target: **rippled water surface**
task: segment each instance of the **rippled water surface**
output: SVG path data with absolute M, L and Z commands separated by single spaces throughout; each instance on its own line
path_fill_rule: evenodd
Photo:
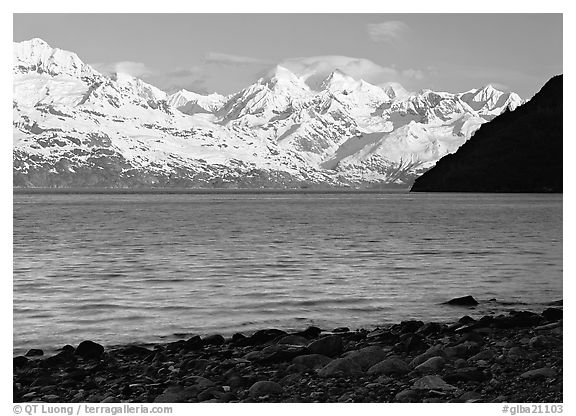
M 539 309 L 544 303 L 562 298 L 562 195 L 378 194 L 304 194 L 54 195 L 14 195 L 14 352 L 33 347 L 49 349 L 90 339 L 109 345 L 138 341 L 153 342 L 195 334 L 247 332 L 266 327 L 301 329 L 313 324 L 328 330 L 336 326 L 365 327 L 412 318 L 443 321 L 467 314 L 474 315 L 509 307 Z M 484 302 L 472 312 L 439 304 L 450 298 L 469 294 Z

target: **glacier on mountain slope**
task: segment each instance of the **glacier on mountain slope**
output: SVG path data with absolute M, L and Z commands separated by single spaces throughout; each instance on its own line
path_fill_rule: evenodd
M 516 94 L 502 92 L 491 86 L 456 94 L 426 90 L 410 94 L 398 84 L 375 86 L 336 70 L 315 90 L 286 68 L 279 67 L 243 90 L 225 97 L 218 94 L 203 95 L 183 90 L 170 95 L 141 80 L 122 73 L 105 76 L 82 62 L 76 54 L 51 47 L 39 38 L 14 44 L 13 72 L 14 76 L 13 122 L 14 186 L 45 187 L 90 186 L 117 187 L 175 186 L 180 187 L 345 187 L 409 186 L 415 177 L 431 167 L 444 155 L 453 152 L 468 139 L 479 126 L 507 109 L 513 110 L 523 102 Z

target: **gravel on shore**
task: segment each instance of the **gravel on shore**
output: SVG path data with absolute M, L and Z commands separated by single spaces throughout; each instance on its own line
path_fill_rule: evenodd
M 563 314 L 560 302 L 540 314 L 527 311 L 513 311 L 506 315 L 486 316 L 478 320 L 465 316 L 451 324 L 410 320 L 369 330 L 350 331 L 344 327 L 326 331 L 311 327 L 304 331 L 290 334 L 277 329 L 264 329 L 248 336 L 236 333 L 230 340 L 218 335 L 202 338 L 198 336 L 149 348 L 136 345 L 108 348 L 87 340 L 76 347 L 66 346 L 55 355 L 45 358 L 41 350 L 31 350 L 24 356 L 14 357 L 13 402 L 97 402 L 108 403 L 131 402 L 143 403 L 210 402 L 468 402 L 559 403 L 563 401 Z

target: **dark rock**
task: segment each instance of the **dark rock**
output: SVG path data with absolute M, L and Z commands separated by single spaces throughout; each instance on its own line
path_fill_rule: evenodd
M 484 327 L 489 327 L 494 321 L 494 317 L 489 315 L 486 315 L 482 317 L 476 322 L 476 326 L 479 328 Z
M 415 367 L 415 370 L 422 374 L 434 374 L 440 371 L 444 367 L 445 363 L 445 359 L 439 356 L 435 356 L 430 358 L 424 362 Z
M 185 387 L 178 385 L 173 385 L 175 386 L 170 386 L 165 389 L 162 394 L 161 394 L 154 399 L 154 403 L 178 403 L 185 402 L 195 397 L 199 392 L 198 388 L 190 387 Z
M 368 331 L 364 329 L 359 329 L 361 330 L 356 330 L 356 331 L 343 334 L 341 335 L 345 335 L 348 341 L 359 342 L 366 339 L 367 337 Z
M 543 335 L 537 335 L 539 336 L 532 337 L 529 341 L 529 347 L 536 349 L 545 349 L 561 345 L 562 344 L 561 340 L 551 336 Z
M 191 373 L 197 372 L 201 372 L 205 370 L 210 365 L 214 363 L 210 360 L 202 359 L 190 359 L 183 362 L 180 368 L 180 372 L 186 373 L 193 372 Z
M 401 323 L 393 326 L 393 329 L 398 331 L 401 333 L 412 333 L 416 332 L 419 328 L 423 326 L 425 324 L 421 321 L 415 320 L 411 320 L 407 321 L 401 321 Z
M 271 381 L 258 381 L 251 386 L 249 390 L 249 396 L 255 398 L 267 395 L 277 395 L 283 393 L 283 389 L 281 385 L 275 382 Z
M 483 350 L 469 358 L 468 359 L 469 362 L 472 362 L 481 360 L 485 360 L 485 361 L 494 359 L 494 354 L 491 350 L 487 349 L 483 349 Z
M 467 325 L 476 322 L 476 320 L 467 315 L 460 318 L 458 322 Z
M 367 372 L 368 374 L 389 375 L 403 375 L 409 372 L 410 370 L 409 366 L 405 362 L 399 358 L 392 357 L 381 361 L 369 368 Z
M 248 338 L 244 335 L 240 333 L 234 333 L 232 336 L 231 341 L 234 343 L 236 343 L 247 339 Z
M 441 346 L 433 346 L 428 349 L 423 353 L 413 358 L 409 365 L 410 367 L 414 368 L 423 363 L 429 359 L 438 356 L 445 357 L 445 353 Z
M 204 344 L 200 336 L 196 335 L 190 338 L 184 342 L 182 348 L 185 350 L 189 351 L 202 350 L 204 345 Z
M 305 372 L 311 370 L 311 369 L 303 365 L 299 364 L 290 364 L 286 369 L 287 374 L 288 373 L 295 373 L 300 377 L 299 373 Z M 288 374 L 291 375 L 295 375 L 293 374 Z
M 43 356 L 44 354 L 43 350 L 39 349 L 29 349 L 25 355 L 26 357 Z
M 524 327 L 535 326 L 542 322 L 542 317 L 535 313 L 528 311 L 520 311 L 518 312 L 512 312 L 509 320 L 512 326 L 510 327 Z
M 557 321 L 563 319 L 563 310 L 558 308 L 548 308 L 542 312 L 542 314 L 547 320 L 552 321 Z
M 466 368 L 461 368 L 454 371 L 445 375 L 444 378 L 448 383 L 467 382 L 471 381 L 480 382 L 486 379 L 486 375 L 480 370 L 474 367 L 468 367 Z
M 67 375 L 68 378 L 74 381 L 79 382 L 83 381 L 90 373 L 87 370 L 83 369 L 74 369 L 70 371 L 69 371 Z
M 261 345 L 276 339 L 282 336 L 289 335 L 284 331 L 276 329 L 266 329 L 264 330 L 260 330 L 258 331 L 248 338 L 249 345 Z
M 221 335 L 217 334 L 215 335 L 211 335 L 202 339 L 202 343 L 205 345 L 221 345 L 225 343 L 225 338 Z
M 296 334 L 304 337 L 309 339 L 313 339 L 318 337 L 321 333 L 323 331 L 319 328 L 314 326 L 310 326 L 305 330 Z
M 204 402 L 209 401 L 216 398 L 212 389 L 206 389 L 197 395 L 197 397 L 196 397 L 199 402 Z
M 468 358 L 480 352 L 481 347 L 478 343 L 470 341 L 466 341 L 461 343 L 454 346 L 447 347 L 443 350 L 448 359 L 463 358 Z
M 119 350 L 119 353 L 123 355 L 138 357 L 148 357 L 153 351 L 141 346 L 135 345 L 130 345 Z
M 249 380 L 248 378 L 241 375 L 233 375 L 227 380 L 227 384 L 233 389 L 235 389 L 247 386 L 249 384 Z
M 68 344 L 64 346 L 59 350 L 62 352 L 70 354 L 74 354 L 75 350 L 75 348 L 71 345 Z
M 345 356 L 346 359 L 350 360 L 359 365 L 362 370 L 364 371 L 385 359 L 388 355 L 389 351 L 385 350 L 381 347 L 377 346 L 370 346 L 357 350 L 349 352 Z
M 460 402 L 476 402 L 482 399 L 482 395 L 479 393 L 475 391 L 467 391 L 462 394 L 458 398 Z
M 442 325 L 438 323 L 434 322 L 430 322 L 426 323 L 415 332 L 419 335 L 427 336 L 432 334 L 439 333 L 442 329 Z
M 47 358 L 41 361 L 40 365 L 45 368 L 51 368 L 60 367 L 64 365 L 71 365 L 76 361 L 75 352 L 68 349 L 63 349 L 62 351 L 55 355 Z
M 89 340 L 81 342 L 75 350 L 75 354 L 83 358 L 88 359 L 98 359 L 103 355 L 104 351 L 104 347 L 99 344 Z
M 556 372 L 554 369 L 547 367 L 544 367 L 540 368 L 528 371 L 525 372 L 520 375 L 521 378 L 525 378 L 529 379 L 534 378 L 552 378 L 556 376 Z
M 172 352 L 176 352 L 182 350 L 186 350 L 186 341 L 184 340 L 180 340 L 168 343 L 167 343 L 165 347 L 167 351 Z
M 456 306 L 475 306 L 479 304 L 472 296 L 468 295 L 463 297 L 454 298 L 446 302 L 444 302 L 444 304 Z
M 416 390 L 439 390 L 441 391 L 446 390 L 448 391 L 453 390 L 457 390 L 457 388 L 445 382 L 441 377 L 433 375 L 429 375 L 421 378 L 415 381 L 412 388 Z
M 48 375 L 44 375 L 46 376 L 40 376 L 34 380 L 34 381 L 31 385 L 32 387 L 45 386 L 55 386 L 58 382 L 59 380 L 55 377 Z
M 418 397 L 419 397 L 419 393 L 417 390 L 411 389 L 406 389 L 401 391 L 395 395 L 394 400 L 401 403 L 413 402 L 417 401 Z
M 185 378 L 186 382 L 192 384 L 201 390 L 215 386 L 215 383 L 211 380 L 207 378 L 200 376 L 189 376 Z
M 302 336 L 298 335 L 289 335 L 279 339 L 277 342 L 279 344 L 286 344 L 291 345 L 304 346 L 308 344 L 309 342 L 310 341 L 306 338 Z
M 13 358 L 13 367 L 16 368 L 22 368 L 26 366 L 28 364 L 29 360 L 24 356 L 17 356 Z
M 319 354 L 310 354 L 308 355 L 303 355 L 296 357 L 292 360 L 292 363 L 303 366 L 306 368 L 315 369 L 325 367 L 328 363 L 332 361 L 329 357 Z
M 468 331 L 470 332 L 463 333 L 458 339 L 454 345 L 456 345 L 464 343 L 468 341 L 479 345 L 480 346 L 484 344 L 484 340 L 482 336 L 478 332 L 474 331 Z
M 331 357 L 337 356 L 343 351 L 343 347 L 342 338 L 337 335 L 332 335 L 320 338 L 310 343 L 307 347 L 310 353 L 314 354 L 318 354 L 325 355 Z
M 339 327 L 332 330 L 333 333 L 345 333 L 350 332 L 350 329 L 347 327 Z
M 300 355 L 306 354 L 308 351 L 305 347 L 295 346 L 287 344 L 274 344 L 257 351 L 253 351 L 247 354 L 244 358 L 250 361 L 262 364 L 272 364 L 290 361 L 294 358 Z
M 562 300 L 558 300 L 550 302 L 546 305 L 551 306 L 562 307 L 563 305 L 563 300 L 561 299 Z
M 519 347 L 513 347 L 508 350 L 507 354 L 507 358 L 508 358 L 513 361 L 521 360 L 529 358 L 528 357 L 528 353 L 523 348 Z
M 427 344 L 422 336 L 415 334 L 408 334 L 403 340 L 395 345 L 394 349 L 399 352 L 412 353 L 425 350 L 429 348 L 429 345 Z
M 367 333 L 366 338 L 372 341 L 376 341 L 382 344 L 387 345 L 393 345 L 399 341 L 399 336 L 391 331 L 380 329 Z
M 318 375 L 322 377 L 340 377 L 355 376 L 359 376 L 363 374 L 361 367 L 356 363 L 346 358 L 339 358 L 341 359 L 336 359 L 327 364 L 326 366 L 319 370 Z

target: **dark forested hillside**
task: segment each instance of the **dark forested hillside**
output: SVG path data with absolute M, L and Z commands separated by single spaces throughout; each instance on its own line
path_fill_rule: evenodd
M 562 192 L 563 186 L 562 178 L 563 166 L 562 156 L 563 122 L 563 79 L 561 74 L 549 80 L 531 100 L 514 111 L 507 111 L 484 125 L 464 144 L 454 154 L 448 155 L 439 160 L 435 167 L 425 173 L 415 181 L 411 191 L 416 192 Z

